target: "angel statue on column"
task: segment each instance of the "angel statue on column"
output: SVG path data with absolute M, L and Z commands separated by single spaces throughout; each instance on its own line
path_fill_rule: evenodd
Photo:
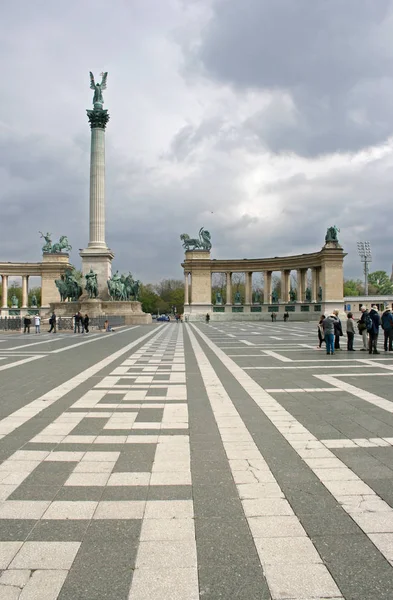
M 106 84 L 108 72 L 104 72 L 100 74 L 102 78 L 100 83 L 95 83 L 94 77 L 92 72 L 90 72 L 90 88 L 94 90 L 93 104 L 95 109 L 101 109 L 104 102 L 102 91 L 106 89 Z

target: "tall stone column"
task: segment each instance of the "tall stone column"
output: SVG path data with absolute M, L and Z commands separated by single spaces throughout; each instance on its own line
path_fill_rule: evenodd
M 283 303 L 287 303 L 289 299 L 289 288 L 290 274 L 290 270 L 284 270 L 282 271 L 281 272 L 281 300 Z
M 269 304 L 271 303 L 272 287 L 272 272 L 270 271 L 265 271 L 264 274 L 264 303 L 268 303 Z
M 4 309 L 8 308 L 8 275 L 2 275 L 2 308 Z
M 114 257 L 113 253 L 107 246 L 105 238 L 105 131 L 109 118 L 108 111 L 102 107 L 102 101 L 94 103 L 94 110 L 86 110 L 91 129 L 90 179 L 89 226 L 89 240 L 87 248 L 79 252 L 82 259 L 82 271 L 84 276 L 92 268 L 97 274 L 99 296 L 104 299 L 108 299 L 107 281 L 111 276 L 111 263 Z
M 252 272 L 246 272 L 245 275 L 245 304 L 251 304 L 252 302 Z
M 298 269 L 297 272 L 297 301 L 300 302 L 304 302 L 305 298 L 305 270 L 303 269 Z
M 27 275 L 23 275 L 22 278 L 22 308 L 27 308 L 28 306 L 28 281 L 29 277 Z
M 189 304 L 189 276 L 188 272 L 185 272 L 184 274 L 185 278 L 184 289 L 184 304 L 187 305 Z
M 226 272 L 226 304 L 231 306 L 232 302 L 232 273 L 230 272 Z
M 311 302 L 314 303 L 317 301 L 318 287 L 318 276 L 317 269 L 312 267 L 311 272 Z

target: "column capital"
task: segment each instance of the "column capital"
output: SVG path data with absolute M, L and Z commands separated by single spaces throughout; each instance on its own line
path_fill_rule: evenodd
M 87 114 L 89 122 L 91 129 L 98 128 L 105 129 L 110 117 L 107 109 L 96 109 L 92 110 L 88 109 Z

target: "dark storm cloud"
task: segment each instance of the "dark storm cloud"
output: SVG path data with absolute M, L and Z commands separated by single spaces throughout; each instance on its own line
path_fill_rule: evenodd
M 214 2 L 214 17 L 205 29 L 198 49 L 189 60 L 194 69 L 198 57 L 207 74 L 217 81 L 230 84 L 239 89 L 261 89 L 270 91 L 275 96 L 273 105 L 255 114 L 245 125 L 253 129 L 260 137 L 261 141 L 275 152 L 290 150 L 304 155 L 311 155 L 342 150 L 356 150 L 364 146 L 381 142 L 391 133 L 393 118 L 393 55 L 390 41 L 393 31 L 393 4 L 391 0 L 273 0 L 247 0 L 243 2 L 230 0 Z M 293 107 L 275 106 L 281 94 L 288 94 L 293 102 Z

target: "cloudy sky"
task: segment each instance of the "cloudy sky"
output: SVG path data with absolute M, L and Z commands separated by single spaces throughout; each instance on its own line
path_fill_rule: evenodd
M 89 72 L 109 71 L 105 103 L 111 115 L 106 134 L 107 196 L 107 242 L 116 254 L 114 268 L 131 271 L 146 283 L 166 277 L 180 278 L 183 253 L 179 237 L 184 231 L 194 237 L 202 225 L 212 233 L 213 258 L 277 256 L 320 250 L 327 227 L 335 224 L 341 229 L 340 240 L 347 253 L 345 276 L 361 276 L 361 267 L 356 251 L 356 240 L 370 240 L 373 252 L 372 270 L 391 270 L 393 259 L 391 236 L 393 217 L 393 0 L 114 0 L 109 3 L 103 0 L 15 0 L 3 3 L 0 48 L 2 67 L 0 130 L 0 260 L 40 260 L 40 230 L 53 232 L 54 239 L 66 233 L 73 247 L 72 260 L 79 267 L 78 249 L 87 246 L 90 131 L 85 110 L 91 107 L 92 92 L 89 88 Z

